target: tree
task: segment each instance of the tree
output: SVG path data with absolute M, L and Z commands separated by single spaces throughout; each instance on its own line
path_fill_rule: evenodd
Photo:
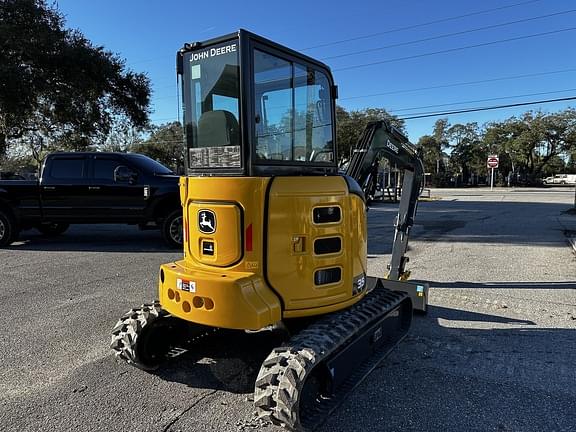
M 420 138 L 417 144 L 420 152 L 420 155 L 423 160 L 426 172 L 433 173 L 439 178 L 440 173 L 445 171 L 444 160 L 445 155 L 443 151 L 449 147 L 449 143 L 447 137 L 447 131 L 450 125 L 448 123 L 447 119 L 438 119 L 435 124 L 433 135 L 425 135 Z
M 540 158 L 539 163 L 536 164 L 533 175 L 537 176 L 541 173 L 545 165 L 550 164 L 554 159 L 560 156 L 566 156 L 576 149 L 576 109 L 568 109 L 562 112 L 545 115 L 539 113 L 535 118 L 534 125 L 541 136 L 541 142 L 542 144 L 538 150 Z
M 171 168 L 178 173 L 184 172 L 184 159 L 185 155 L 183 135 L 183 130 L 180 122 L 173 122 L 153 127 L 153 131 L 150 137 L 146 140 L 131 147 L 132 151 L 145 154 Z
M 438 174 L 439 170 L 438 163 L 441 158 L 440 146 L 435 137 L 430 135 L 425 135 L 421 137 L 416 145 L 419 151 L 419 154 L 424 164 L 425 171 L 429 173 L 434 173 Z
M 81 150 L 106 135 L 115 119 L 124 118 L 138 128 L 148 124 L 150 92 L 149 79 L 144 75 L 127 69 L 123 60 L 101 47 L 94 46 L 77 30 L 64 29 L 64 18 L 54 6 L 48 6 L 45 0 L 3 0 L 0 4 L 0 158 L 5 156 L 9 144 L 15 140 L 36 136 L 69 149 Z
M 385 109 L 379 108 L 369 108 L 362 110 L 348 112 L 342 106 L 336 106 L 336 123 L 338 150 L 339 157 L 342 159 L 348 159 L 350 156 L 350 151 L 358 141 L 367 124 L 372 121 L 385 120 L 389 121 L 392 125 L 404 132 L 404 121 L 388 113 Z
M 434 127 L 433 136 L 440 147 L 441 152 L 449 147 L 449 144 L 447 136 L 447 132 L 450 126 L 447 118 L 442 119 L 438 119 L 435 123 Z
M 519 118 L 513 117 L 503 122 L 490 123 L 487 127 L 485 137 L 486 142 L 497 152 L 509 155 L 510 162 L 514 165 L 514 171 L 524 173 L 533 181 L 543 175 L 556 173 L 560 170 L 564 170 L 564 160 L 569 160 L 570 155 L 576 152 L 576 110 L 570 108 L 557 113 L 547 114 L 540 112 L 527 112 Z
M 576 148 L 570 150 L 569 155 L 568 161 L 566 165 L 568 171 L 572 173 L 576 173 Z
M 96 148 L 98 151 L 121 152 L 125 152 L 129 151 L 144 140 L 143 135 L 145 132 L 149 132 L 149 128 L 145 129 L 136 128 L 129 122 L 124 119 L 118 119 L 113 124 L 110 130 L 101 144 L 97 145 Z
M 447 129 L 446 134 L 452 149 L 450 160 L 455 171 L 461 175 L 461 179 L 464 184 L 476 183 L 478 176 L 486 173 L 486 159 L 488 154 L 488 150 L 484 143 L 477 122 L 463 124 L 456 124 Z

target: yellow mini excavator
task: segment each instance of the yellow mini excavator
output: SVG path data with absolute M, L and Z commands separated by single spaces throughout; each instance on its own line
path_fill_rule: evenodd
M 113 329 L 111 345 L 117 356 L 144 370 L 156 369 L 182 341 L 192 342 L 209 336 L 217 328 L 255 331 L 272 328 L 288 329 L 289 336 L 282 345 L 273 349 L 261 366 L 253 391 L 257 415 L 292 430 L 309 430 L 323 420 L 405 335 L 410 326 L 413 310 L 426 311 L 428 290 L 427 284 L 406 282 L 405 254 L 423 179 L 423 168 L 414 148 L 402 133 L 384 121 L 371 123 L 363 133 L 345 173 L 338 170 L 335 137 L 335 103 L 337 92 L 329 67 L 307 56 L 241 29 L 236 33 L 202 42 L 186 43 L 177 55 L 177 72 L 181 84 L 186 148 L 186 175 L 180 179 L 184 245 L 184 259 L 160 266 L 158 300 L 127 312 Z M 365 197 L 361 187 L 371 174 L 374 161 L 386 157 L 405 172 L 389 272 L 385 278 L 367 277 L 367 229 Z

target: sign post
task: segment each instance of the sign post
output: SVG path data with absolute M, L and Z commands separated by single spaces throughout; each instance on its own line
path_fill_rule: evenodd
M 491 169 L 491 180 L 490 184 L 491 188 L 491 192 L 493 190 L 494 178 L 494 170 L 498 168 L 499 164 L 499 159 L 498 155 L 489 155 L 487 159 L 487 167 Z

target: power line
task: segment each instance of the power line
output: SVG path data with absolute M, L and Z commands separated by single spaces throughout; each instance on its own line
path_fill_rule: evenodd
M 538 96 L 576 91 L 576 88 L 570 88 L 572 89 L 556 90 L 557 91 L 542 92 L 526 94 L 510 96 L 499 97 L 457 102 L 439 104 L 416 107 L 409 108 L 405 108 L 389 110 L 389 112 L 394 113 L 405 111 L 410 111 L 428 108 L 433 108 L 467 104 L 500 100 L 509 99 L 520 98 L 532 96 Z
M 396 29 L 379 32 L 361 36 L 325 43 L 301 49 L 303 51 L 340 44 L 374 37 L 413 29 L 421 27 L 445 22 L 478 15 L 495 11 L 507 9 L 525 5 L 542 1 L 543 0 L 532 0 L 505 6 L 488 9 L 461 15 L 444 18 L 423 23 L 402 27 Z
M 302 51 L 303 51 L 340 44 L 347 42 L 365 39 L 387 34 L 399 32 L 435 24 L 456 20 L 463 18 L 474 16 L 496 11 L 508 9 L 529 4 L 544 1 L 542 0 L 530 0 L 510 5 L 488 9 L 461 15 L 449 17 L 423 23 L 403 27 L 387 31 L 364 35 L 342 40 L 335 41 L 300 49 Z M 161 59 L 165 59 L 172 56 L 165 55 L 152 58 L 133 61 L 128 63 L 132 66 L 141 63 L 145 63 Z
M 153 97 L 152 100 L 157 101 L 159 100 L 170 99 L 178 98 L 178 95 L 171 95 L 171 96 Z
M 334 69 L 334 71 L 343 71 L 378 65 L 381 64 L 389 63 L 407 60 L 454 52 L 475 48 L 493 45 L 509 42 L 550 35 L 576 30 L 576 27 L 569 28 L 534 34 L 511 38 L 504 39 L 461 47 L 421 54 L 378 61 L 374 62 Z
M 547 72 L 541 72 L 535 73 L 493 78 L 489 79 L 447 84 L 424 87 L 409 89 L 391 91 L 364 95 L 352 96 L 344 98 L 340 98 L 340 100 L 347 100 L 365 98 L 404 93 L 437 89 L 485 83 L 532 77 L 542 76 L 570 72 L 575 72 L 576 68 L 569 69 L 559 70 Z
M 571 88 L 569 89 L 557 90 L 553 91 L 532 93 L 517 95 L 506 96 L 473 100 L 458 102 L 454 102 L 422 106 L 406 108 L 393 109 L 387 110 L 390 113 L 396 113 L 404 111 L 410 111 L 423 109 L 428 108 L 433 108 L 467 104 L 471 103 L 475 103 L 492 101 L 509 99 L 520 98 L 532 96 L 538 96 L 550 94 L 554 94 L 568 92 L 576 91 L 576 88 Z M 164 120 L 162 119 L 156 119 L 155 121 Z
M 569 68 L 565 69 L 543 72 L 538 72 L 529 74 L 513 75 L 500 77 L 496 77 L 482 80 L 467 81 L 455 83 L 442 84 L 430 86 L 407 89 L 398 90 L 360 95 L 339 98 L 340 101 L 367 98 L 405 93 L 416 92 L 446 88 L 494 82 L 527 78 L 558 74 L 572 72 L 576 72 L 576 68 Z M 175 96 L 164 96 L 160 97 L 152 97 L 152 100 L 159 100 L 171 98 Z
M 576 96 L 572 97 L 569 97 L 534 101 L 519 103 L 499 105 L 484 107 L 467 108 L 467 109 L 447 111 L 437 112 L 431 112 L 415 113 L 417 114 L 401 117 L 397 117 L 401 120 L 409 120 L 436 117 L 440 117 L 449 115 L 494 110 L 524 106 L 538 105 L 557 102 L 576 100 Z M 172 143 L 181 142 L 180 140 L 164 140 L 163 143 Z M 167 120 L 174 120 L 174 118 L 170 118 L 166 119 L 157 119 L 154 121 Z
M 502 27 L 504 27 L 516 24 L 537 20 L 576 12 L 576 9 L 564 11 L 530 18 L 492 25 L 451 33 L 415 40 L 393 44 L 369 49 L 331 56 L 321 58 L 321 60 L 327 60 L 363 54 L 393 48 L 425 42 L 435 40 L 471 33 Z
M 408 120 L 425 118 L 432 117 L 440 117 L 448 115 L 482 111 L 495 110 L 499 109 L 533 105 L 542 104 L 565 101 L 576 100 L 576 96 L 574 97 L 570 97 L 537 101 L 493 106 L 489 107 L 482 107 L 459 110 L 442 112 L 428 113 L 421 113 L 416 115 L 404 117 L 399 117 L 399 119 L 404 120 Z
M 159 90 L 169 88 L 174 89 L 172 88 L 176 88 L 175 87 L 174 83 L 170 85 L 166 85 L 159 87 L 155 87 L 155 90 Z
M 565 69 L 546 72 L 540 72 L 529 74 L 525 74 L 501 77 L 497 77 L 489 79 L 437 85 L 433 86 L 420 87 L 411 89 L 397 90 L 353 96 L 339 98 L 339 100 L 349 100 L 366 98 L 389 95 L 421 91 L 470 85 L 508 80 L 535 77 L 576 71 L 576 68 L 568 68 L 570 69 Z M 172 99 L 174 95 L 170 96 L 152 97 L 153 100 Z M 162 87 L 160 88 L 175 88 L 175 85 Z M 395 61 L 400 59 L 392 59 L 389 61 Z M 422 55 L 430 55 L 435 53 L 430 53 Z M 458 49 L 464 49 L 464 47 Z

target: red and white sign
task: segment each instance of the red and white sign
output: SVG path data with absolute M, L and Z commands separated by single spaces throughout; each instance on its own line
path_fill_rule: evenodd
M 499 164 L 499 157 L 496 155 L 489 155 L 487 159 L 487 167 L 490 168 L 498 168 Z

